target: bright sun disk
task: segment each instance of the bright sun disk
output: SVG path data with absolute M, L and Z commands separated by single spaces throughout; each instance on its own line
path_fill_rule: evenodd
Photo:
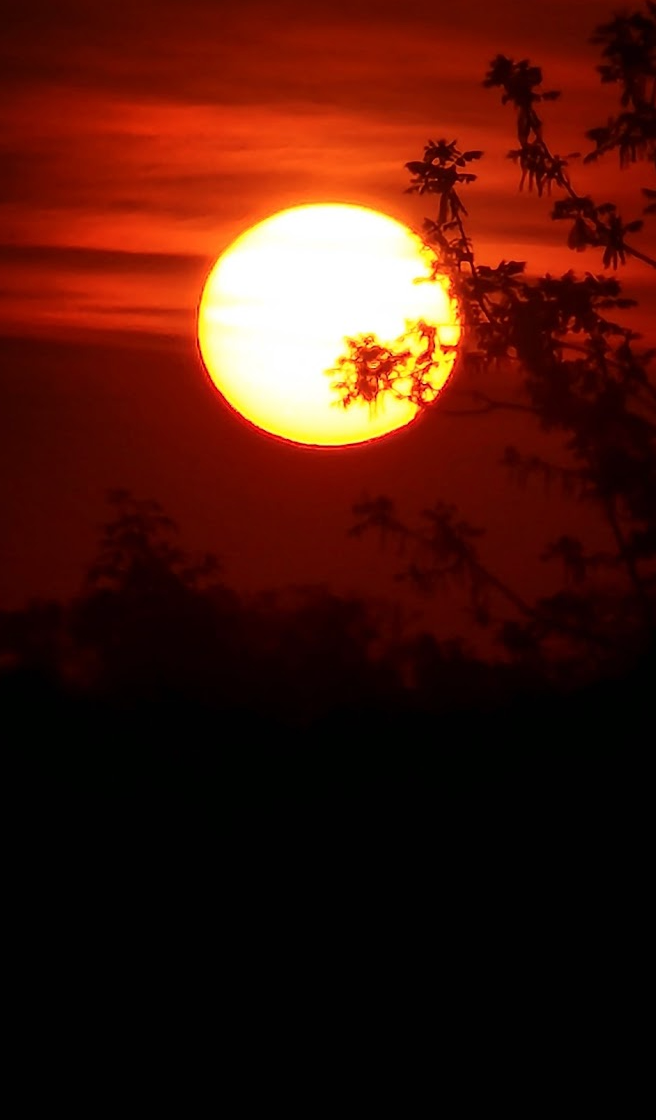
M 198 340 L 204 364 L 217 389 L 234 409 L 263 431 L 304 445 L 339 446 L 370 441 L 404 426 L 417 416 L 418 406 L 385 390 L 373 406 L 360 399 L 344 409 L 328 373 L 346 350 L 346 339 L 372 335 L 383 345 L 393 346 L 419 321 L 436 328 L 441 348 L 429 381 L 436 396 L 451 373 L 460 336 L 457 308 L 445 277 L 431 282 L 434 256 L 418 236 L 401 223 L 381 213 L 357 205 L 305 205 L 273 215 L 241 235 L 215 263 L 204 286 L 198 312 Z

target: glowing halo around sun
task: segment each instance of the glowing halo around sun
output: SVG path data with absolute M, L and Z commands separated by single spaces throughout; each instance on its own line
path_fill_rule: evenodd
M 436 397 L 451 373 L 460 336 L 457 306 L 445 278 L 432 279 L 435 257 L 419 237 L 403 224 L 379 212 L 352 204 L 303 205 L 273 215 L 242 234 L 218 259 L 205 282 L 198 310 L 198 341 L 203 362 L 216 388 L 235 410 L 264 432 L 304 445 L 332 447 L 361 443 L 381 437 L 410 423 L 418 414 L 419 406 L 384 389 L 373 404 L 360 399 L 344 408 L 329 372 L 346 350 L 346 339 L 372 335 L 380 344 L 408 346 L 408 327 L 420 321 L 437 330 L 439 361 L 431 368 L 430 387 Z

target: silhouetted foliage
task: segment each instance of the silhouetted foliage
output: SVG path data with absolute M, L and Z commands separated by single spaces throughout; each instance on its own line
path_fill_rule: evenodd
M 622 111 L 618 116 L 610 118 L 606 125 L 590 129 L 586 135 L 597 146 L 585 159 L 594 160 L 606 152 L 617 149 L 623 168 L 641 159 L 656 161 L 656 4 L 651 0 L 646 0 L 646 10 L 616 15 L 613 20 L 598 27 L 590 42 L 602 47 L 601 55 L 604 60 L 597 68 L 602 82 L 620 85 L 622 90 L 620 101 Z
M 566 585 L 556 595 L 530 604 L 490 572 L 478 554 L 479 533 L 451 505 L 440 500 L 413 529 L 404 524 L 385 497 L 357 505 L 356 533 L 371 526 L 402 537 L 413 556 L 401 574 L 426 592 L 456 578 L 469 587 L 472 612 L 482 626 L 495 625 L 499 639 L 511 656 L 548 656 L 557 664 L 585 656 L 598 667 L 653 643 L 656 578 L 656 387 L 650 374 L 656 350 L 640 347 L 639 336 L 612 316 L 634 305 L 615 274 L 630 256 L 656 268 L 656 261 L 627 240 L 643 228 L 640 218 L 625 222 L 613 202 L 598 203 L 575 189 L 568 167 L 578 154 L 553 154 L 546 141 L 542 106 L 561 95 L 542 88 L 542 70 L 525 58 L 517 62 L 501 54 L 491 61 L 483 86 L 501 91 L 501 103 L 515 109 L 517 146 L 507 154 L 521 169 L 519 186 L 554 195 L 552 219 L 569 222 L 568 248 L 600 250 L 602 267 L 612 273 L 528 277 L 525 262 L 503 260 L 493 267 L 479 263 L 463 219 L 468 215 L 459 191 L 477 178 L 464 169 L 483 152 L 461 151 L 455 140 L 428 141 L 422 160 L 408 162 L 412 191 L 440 196 L 437 215 L 424 221 L 425 238 L 435 252 L 435 273 L 447 274 L 460 304 L 464 333 L 457 388 L 451 388 L 443 412 L 456 415 L 492 413 L 501 409 L 522 410 L 563 444 L 568 460 L 561 464 L 508 447 L 501 462 L 522 485 L 537 476 L 576 499 L 594 503 L 607 522 L 615 543 L 615 552 L 588 551 L 583 542 L 568 535 L 546 544 L 541 559 L 561 562 Z M 619 83 L 624 112 L 604 129 L 588 132 L 597 145 L 591 159 L 618 148 L 621 166 L 640 160 L 654 161 L 654 101 L 656 94 L 656 4 L 648 2 L 644 11 L 618 17 L 597 29 L 593 41 L 602 46 L 601 81 Z M 499 400 L 469 383 L 482 368 L 496 367 L 515 382 L 521 393 L 510 400 Z M 385 352 L 385 376 L 389 382 L 405 363 L 404 353 Z M 361 360 L 360 340 L 348 340 L 350 363 Z M 470 406 L 451 407 L 456 393 L 470 397 Z M 347 405 L 360 394 L 355 381 L 343 399 Z M 383 386 L 369 382 L 367 400 Z M 500 602 L 513 609 L 509 618 L 498 611 Z M 370 351 L 377 340 L 366 339 Z
M 108 688 L 155 694 L 193 688 L 202 694 L 207 687 L 207 652 L 220 633 L 222 642 L 229 641 L 237 603 L 235 595 L 218 581 L 219 561 L 212 553 L 195 559 L 176 544 L 177 528 L 155 500 L 135 499 L 128 491 L 116 490 L 107 496 L 114 515 L 103 528 L 98 554 L 88 569 L 85 592 L 74 605 L 72 615 L 73 636 L 84 653 L 85 671 Z
M 389 392 L 399 400 L 409 400 L 418 407 L 430 404 L 435 401 L 447 375 L 441 373 L 441 367 L 447 355 L 451 354 L 455 346 L 444 342 L 439 336 L 438 328 L 420 320 L 409 326 L 403 336 L 392 345 L 383 345 L 371 335 L 347 340 L 347 351 L 337 361 L 334 368 L 326 372 L 332 377 L 332 388 L 339 394 L 342 407 L 347 408 L 356 400 L 364 400 L 374 409 L 381 394 Z

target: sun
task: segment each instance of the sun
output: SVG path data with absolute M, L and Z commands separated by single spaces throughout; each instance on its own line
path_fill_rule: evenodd
M 445 277 L 434 278 L 435 257 L 417 234 L 395 219 L 365 207 L 342 204 L 314 204 L 278 212 L 245 232 L 218 259 L 205 282 L 198 310 L 198 341 L 203 362 L 216 388 L 236 411 L 266 433 L 303 445 L 337 447 L 374 440 L 407 425 L 417 417 L 420 406 L 388 387 L 372 403 L 359 398 L 345 407 L 336 388 L 338 363 L 347 351 L 347 340 L 373 336 L 377 344 L 418 352 L 416 324 L 426 324 L 436 341 L 435 359 L 430 368 L 431 395 L 436 397 L 452 371 L 460 335 L 457 306 Z

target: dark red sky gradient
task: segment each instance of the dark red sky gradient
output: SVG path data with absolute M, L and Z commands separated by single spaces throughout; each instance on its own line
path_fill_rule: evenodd
M 0 439 L 1 471 L 0 606 L 16 605 L 32 594 L 73 594 L 95 543 L 106 489 L 120 485 L 162 501 L 190 546 L 211 547 L 224 556 L 228 580 L 242 587 L 323 582 L 360 591 L 389 591 L 393 560 L 380 554 L 374 541 L 359 543 L 345 537 L 350 505 L 364 494 L 390 493 L 410 513 L 439 497 L 461 504 L 463 515 L 489 529 L 491 559 L 503 575 L 535 586 L 544 575 L 533 559 L 551 528 L 582 517 L 556 500 L 514 491 L 496 464 L 507 441 L 533 445 L 534 435 L 512 416 L 459 420 L 436 411 L 407 431 L 369 447 L 326 453 L 286 445 L 255 432 L 226 410 L 204 374 L 195 346 L 195 311 L 203 280 L 216 257 L 239 233 L 274 211 L 305 201 L 348 201 L 374 206 L 419 227 L 431 201 L 404 194 L 407 159 L 419 158 L 427 137 L 457 138 L 463 147 L 485 149 L 478 183 L 467 189 L 470 225 L 480 260 L 527 259 L 534 270 L 602 267 L 595 258 L 567 253 L 564 228 L 548 220 L 550 202 L 517 192 L 517 174 L 504 155 L 513 144 L 513 113 L 480 84 L 491 56 L 501 52 L 541 63 L 547 86 L 563 90 L 563 100 L 547 107 L 548 138 L 555 151 L 586 150 L 585 129 L 604 122 L 617 93 L 598 84 L 589 33 L 614 10 L 600 0 L 551 0 L 541 6 L 508 0 L 386 2 L 339 0 L 322 3 L 195 0 L 135 0 L 124 8 L 78 0 L 33 0 L 4 13 L 0 53 Z M 612 156 L 600 164 L 572 169 L 578 189 L 619 201 L 626 218 L 640 215 L 639 187 L 651 184 L 645 166 L 621 174 Z M 624 272 L 626 289 L 643 303 L 632 321 L 648 331 L 654 295 L 644 270 L 632 264 Z

